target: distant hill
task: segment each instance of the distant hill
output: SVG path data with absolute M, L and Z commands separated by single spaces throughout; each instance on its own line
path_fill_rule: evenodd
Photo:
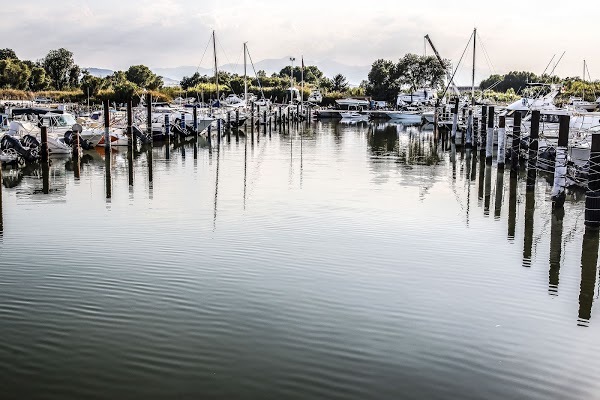
M 330 78 L 339 73 L 345 76 L 350 84 L 354 86 L 358 86 L 362 80 L 366 80 L 371 66 L 352 66 L 340 63 L 330 60 L 322 60 L 318 61 L 306 59 L 304 65 L 315 65 L 324 73 L 326 77 Z M 163 77 L 165 86 L 177 86 L 184 76 L 191 76 L 197 71 L 202 75 L 213 75 L 214 71 L 209 68 L 205 68 L 194 66 L 181 66 L 169 68 L 154 67 L 150 69 L 156 74 Z M 289 56 L 278 59 L 267 59 L 257 62 L 254 66 L 255 71 L 264 70 L 269 76 L 273 73 L 279 73 L 282 69 L 290 64 Z M 232 73 L 243 74 L 243 64 L 226 64 L 219 67 L 220 70 Z M 105 77 L 111 74 L 115 71 L 109 69 L 95 68 L 86 68 L 92 76 Z M 248 65 L 248 74 L 253 77 L 254 73 L 251 65 Z M 297 58 L 294 64 L 296 66 L 300 64 L 300 60 Z

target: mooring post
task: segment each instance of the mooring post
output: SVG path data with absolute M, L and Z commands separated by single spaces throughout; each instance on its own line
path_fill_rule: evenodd
M 567 152 L 570 116 L 566 115 L 559 115 L 559 133 L 558 144 L 556 148 L 556 152 L 554 176 L 554 185 L 551 193 L 552 205 L 553 208 L 563 208 L 566 197 L 565 189 L 566 187 L 567 159 Z
M 472 145 L 474 149 L 477 149 L 478 145 L 478 136 L 479 118 L 478 118 L 474 115 L 473 114 L 472 135 Z
M 150 93 L 146 93 L 147 121 L 147 134 L 151 143 L 153 142 L 152 121 L 152 104 L 151 106 L 152 97 Z
M 467 148 L 471 148 L 472 144 L 473 123 L 473 111 L 469 109 L 467 121 L 467 126 L 465 136 L 465 147 Z
M 228 111 L 227 114 L 227 137 L 228 143 L 231 139 L 231 111 Z
M 493 142 L 494 130 L 494 113 L 495 109 L 494 106 L 488 106 L 487 128 L 486 149 L 486 162 L 488 165 L 492 165 L 493 152 L 493 148 L 494 140 Z
M 481 121 L 479 140 L 479 148 L 480 152 L 482 152 L 486 149 L 487 125 L 487 106 L 483 105 L 481 108 L 481 118 L 480 123 Z
M 520 163 L 520 150 L 521 122 L 522 118 L 521 113 L 517 111 L 514 113 L 513 124 L 512 136 L 511 157 L 511 168 L 516 171 L 520 170 L 519 169 Z
M 104 116 L 104 138 L 105 142 L 104 145 L 105 149 L 105 153 L 109 153 L 110 152 L 111 144 L 109 128 L 110 124 L 110 119 L 109 100 L 104 98 L 103 102 Z
M 235 121 L 236 135 L 236 141 L 239 141 L 239 128 L 240 130 L 239 123 L 239 109 L 236 109 L 236 117 Z
M 277 108 L 279 109 L 279 113 L 278 120 L 279 128 L 281 131 L 281 126 L 283 121 L 282 112 L 282 107 L 281 105 Z
M 133 122 L 132 99 L 127 100 L 127 132 L 129 148 L 133 151 L 137 148 L 137 144 L 136 135 L 134 135 L 133 130 Z
M 48 142 L 47 127 L 43 126 L 39 129 L 41 129 L 41 158 L 42 162 L 47 163 L 49 159 L 49 151 Z
M 193 106 L 193 127 L 194 131 L 196 134 L 197 135 L 199 134 L 198 127 L 198 119 L 197 106 Z
M 181 112 L 180 121 L 180 125 L 183 136 L 184 135 L 187 133 L 186 115 L 185 112 Z M 174 138 L 177 139 L 177 137 Z
M 452 110 L 453 116 L 453 121 L 451 135 L 452 141 L 456 140 L 457 129 L 458 121 L 458 115 L 459 101 L 458 97 L 456 98 L 455 99 L 454 106 Z
M 588 184 L 587 186 L 585 208 L 585 223 L 586 227 L 596 229 L 600 228 L 600 133 L 593 133 L 592 138 L 591 149 L 589 161 Z
M 505 160 L 506 156 L 505 151 L 506 153 L 506 138 L 505 119 L 505 115 L 499 116 L 498 133 L 498 148 L 497 161 L 498 169 L 504 168 Z
M 164 119 L 165 141 L 167 141 L 167 145 L 169 144 L 170 134 L 169 136 L 170 130 L 170 116 L 169 114 L 165 114 Z
M 212 135 L 211 133 L 212 127 L 210 123 L 207 128 L 207 136 L 208 146 L 210 150 L 212 147 Z
M 538 144 L 539 133 L 540 119 L 540 110 L 533 110 L 531 118 L 530 139 L 528 152 L 527 173 L 527 181 L 526 186 L 527 190 L 532 190 L 535 186 L 537 175 L 537 166 Z
M 220 145 L 221 141 L 221 118 L 217 119 L 217 144 Z
M 80 179 L 80 137 L 79 132 L 73 132 L 72 151 L 72 159 L 75 179 Z

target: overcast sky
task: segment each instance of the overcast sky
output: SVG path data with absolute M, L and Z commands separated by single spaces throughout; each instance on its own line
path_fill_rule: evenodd
M 212 30 L 216 30 L 222 52 L 219 63 L 240 61 L 242 42 L 247 41 L 254 61 L 291 55 L 311 60 L 328 59 L 352 65 L 369 65 L 377 58 L 397 59 L 407 52 L 422 54 L 424 50 L 423 35 L 429 34 L 443 57 L 458 61 L 472 30 L 476 25 L 491 62 L 487 62 L 479 46 L 478 81 L 493 70 L 502 73 L 512 70 L 529 70 L 541 74 L 553 55 L 567 52 L 555 72 L 562 76 L 581 76 L 584 57 L 588 62 L 592 79 L 600 79 L 600 53 L 597 46 L 597 27 L 600 16 L 600 2 L 590 0 L 570 3 L 556 0 L 506 0 L 502 2 L 433 0 L 404 2 L 396 0 L 354 1 L 330 1 L 238 0 L 218 1 L 190 0 L 118 1 L 64 0 L 57 2 L 42 0 L 26 0 L 2 6 L 1 47 L 13 48 L 21 59 L 40 59 L 51 49 L 65 47 L 74 53 L 76 62 L 81 66 L 115 69 L 124 69 L 134 64 L 144 64 L 153 67 L 170 67 L 199 64 Z M 469 51 L 467 64 L 460 70 L 461 84 L 467 84 L 471 60 Z M 204 57 L 202 66 L 210 66 L 211 53 Z

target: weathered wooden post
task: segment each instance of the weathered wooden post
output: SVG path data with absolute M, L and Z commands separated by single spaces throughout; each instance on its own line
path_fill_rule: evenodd
M 600 133 L 593 133 L 592 136 L 591 150 L 590 154 L 589 163 L 588 182 L 586 194 L 585 213 L 585 223 L 586 227 L 594 229 L 600 228 Z
M 231 111 L 228 111 L 227 114 L 227 137 L 228 143 L 231 139 L 231 132 L 232 128 L 231 123 Z
M 207 128 L 207 136 L 208 146 L 210 150 L 212 147 L 212 136 L 211 129 L 212 131 L 212 126 L 210 123 Z
M 164 116 L 164 120 L 165 140 L 167 142 L 167 146 L 169 145 L 170 133 L 170 116 L 169 114 L 165 114 Z
M 451 135 L 452 141 L 456 141 L 457 128 L 458 124 L 458 117 L 459 99 L 457 96 L 455 99 L 454 106 L 452 110 L 453 116 L 453 121 Z
M 473 122 L 472 139 L 472 145 L 474 149 L 477 149 L 478 145 L 479 118 L 477 118 L 474 114 L 473 118 Z
M 75 179 L 80 179 L 80 141 L 79 130 L 75 130 L 77 131 L 73 131 L 72 152 L 72 159 Z
M 473 124 L 473 111 L 472 109 L 468 111 L 467 126 L 465 136 L 465 147 L 467 148 L 471 148 L 472 144 Z
M 137 140 L 136 136 L 133 132 L 133 122 L 132 99 L 127 100 L 127 132 L 129 148 L 134 152 L 137 147 Z
M 236 135 L 236 141 L 239 141 L 239 128 L 240 130 L 239 121 L 239 109 L 236 109 L 236 117 L 235 121 Z
M 479 138 L 479 144 L 478 142 L 480 152 L 482 152 L 486 149 L 487 125 L 487 106 L 483 105 L 481 108 L 481 117 L 480 122 L 481 122 Z
M 218 118 L 217 121 L 217 144 L 220 145 L 221 141 L 221 118 Z
M 495 109 L 494 106 L 489 106 L 488 109 L 487 127 L 486 148 L 486 162 L 488 165 L 492 165 L 493 152 L 493 148 L 494 140 L 493 142 L 494 130 L 494 113 Z
M 556 152 L 554 176 L 554 185 L 551 193 L 552 205 L 553 208 L 563 208 L 566 197 L 565 189 L 566 187 L 567 159 L 567 152 L 569 128 L 570 117 L 567 115 L 559 115 L 559 133 L 558 144 L 556 148 Z
M 110 121 L 109 99 L 105 99 L 103 100 L 104 118 L 104 141 L 105 153 L 109 153 L 111 148 L 110 131 L 109 133 Z
M 506 138 L 505 119 L 505 115 L 499 116 L 498 139 L 498 148 L 497 161 L 498 169 L 504 168 L 505 161 L 506 155 L 505 153 L 506 149 Z
M 147 116 L 146 114 L 147 120 L 147 134 L 151 143 L 153 142 L 152 121 L 152 97 L 150 93 L 147 93 L 146 96 Z
M 531 122 L 530 135 L 530 139 L 528 152 L 527 173 L 527 182 L 526 184 L 527 190 L 532 190 L 535 186 L 537 175 L 537 166 L 538 144 L 539 133 L 540 117 L 540 111 L 535 109 L 532 113 Z
M 49 151 L 48 142 L 47 127 L 43 126 L 39 129 L 41 129 L 41 158 L 42 162 L 47 163 L 49 159 Z
M 198 128 L 199 128 L 198 121 L 198 113 L 197 106 L 193 106 L 193 127 L 195 134 L 196 132 L 196 137 L 199 133 Z
M 519 111 L 514 113 L 513 122 L 512 142 L 511 151 L 511 168 L 516 171 L 520 170 L 519 169 L 520 163 L 520 149 L 521 123 L 522 117 Z

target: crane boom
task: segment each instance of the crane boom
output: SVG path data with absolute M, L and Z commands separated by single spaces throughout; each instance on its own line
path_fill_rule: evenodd
M 425 38 L 429 44 L 438 60 L 442 66 L 446 71 L 447 80 L 451 82 L 452 89 L 458 97 L 460 93 L 450 74 L 450 72 L 446 67 L 444 64 L 443 60 L 440 55 L 430 38 L 428 34 L 425 37 Z

